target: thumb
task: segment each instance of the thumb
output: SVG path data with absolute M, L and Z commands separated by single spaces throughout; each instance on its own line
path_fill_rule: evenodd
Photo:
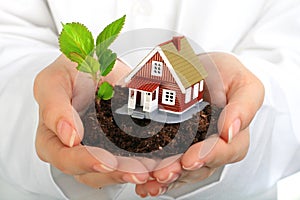
M 227 92 L 227 103 L 220 115 L 218 123 L 218 128 L 220 131 L 220 135 L 226 142 L 230 143 L 233 137 L 242 130 L 248 127 L 253 118 L 260 107 L 263 101 L 264 95 L 264 88 L 262 84 L 251 72 L 244 68 L 243 73 L 239 73 L 238 77 L 234 78 Z
M 34 87 L 34 92 L 36 100 L 39 105 L 40 111 L 39 110 L 40 117 L 40 121 L 43 123 L 52 131 L 58 136 L 62 143 L 66 145 L 71 147 L 80 143 L 81 139 L 83 135 L 83 126 L 79 116 L 75 109 L 73 108 L 71 103 L 72 91 L 72 77 L 75 77 L 72 73 L 73 66 L 74 64 L 67 60 L 64 56 L 60 56 L 56 61 L 46 68 L 36 77 Z

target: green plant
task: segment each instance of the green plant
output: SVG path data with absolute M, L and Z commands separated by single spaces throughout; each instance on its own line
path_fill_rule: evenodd
M 86 26 L 80 23 L 75 22 L 63 24 L 63 28 L 59 36 L 59 43 L 61 52 L 72 61 L 77 63 L 77 70 L 82 72 L 89 73 L 96 84 L 102 79 L 100 78 L 109 74 L 113 68 L 116 61 L 117 57 L 116 53 L 109 49 L 109 47 L 117 37 L 121 31 L 125 22 L 125 15 L 105 27 L 101 33 L 97 36 L 95 45 L 94 39 L 91 33 Z M 98 98 L 105 100 L 109 99 L 114 95 L 113 87 L 107 82 L 103 82 L 99 87 L 97 94 Z

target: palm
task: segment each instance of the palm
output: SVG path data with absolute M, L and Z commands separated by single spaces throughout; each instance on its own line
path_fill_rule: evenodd
M 210 176 L 217 168 L 226 164 L 242 160 L 246 155 L 249 145 L 249 124 L 262 103 L 264 96 L 264 89 L 260 81 L 239 62 L 236 58 L 231 55 L 223 53 L 211 53 L 198 56 L 207 70 L 209 75 L 206 81 L 205 99 L 211 103 L 224 108 L 218 121 L 218 128 L 219 132 L 205 140 L 190 147 L 177 161 L 172 163 L 167 167 L 156 170 L 153 174 L 156 180 L 148 182 L 142 185 L 137 185 L 136 192 L 142 196 L 149 194 L 155 196 L 159 194 L 159 191 L 165 191 L 164 188 L 170 189 L 179 187 L 185 184 L 203 180 Z M 171 182 L 165 182 L 166 174 L 179 174 L 178 179 Z M 254 89 L 257 92 L 253 93 Z

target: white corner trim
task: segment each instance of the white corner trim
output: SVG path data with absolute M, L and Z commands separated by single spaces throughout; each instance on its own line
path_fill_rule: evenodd
M 157 47 L 157 50 L 158 52 L 161 56 L 165 62 L 165 63 L 168 68 L 170 72 L 174 78 L 182 93 L 185 94 L 185 89 L 179 78 L 176 73 L 174 69 L 170 63 L 168 59 L 160 47 Z
M 125 79 L 125 83 L 128 83 L 135 74 L 148 62 L 151 58 L 152 57 L 158 52 L 158 48 L 156 47 L 155 47 L 137 66 L 133 69 Z
M 177 115 L 184 113 L 186 110 L 179 112 L 169 110 L 165 109 L 163 109 L 159 108 L 159 111 L 166 112 L 166 113 L 179 114 Z

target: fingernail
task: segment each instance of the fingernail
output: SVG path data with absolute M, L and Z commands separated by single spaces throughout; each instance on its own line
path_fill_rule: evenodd
M 161 180 L 158 178 L 156 178 L 159 183 L 171 183 L 175 181 L 179 178 L 179 174 L 178 174 L 171 172 L 167 178 L 168 179 L 162 180 Z
M 72 133 L 70 140 L 69 146 L 72 147 L 73 147 L 75 140 L 77 134 L 75 130 L 73 130 Z
M 162 195 L 167 191 L 167 187 L 163 187 L 159 188 L 158 192 L 155 194 L 148 193 L 148 196 L 156 197 Z
M 60 120 L 57 126 L 57 129 L 58 135 L 62 141 L 63 142 L 67 144 L 68 144 L 69 147 L 73 147 L 77 133 L 75 129 L 72 128 L 70 124 L 66 121 L 64 120 Z
M 159 195 L 162 195 L 166 193 L 168 189 L 167 187 L 162 187 L 164 188 L 160 188 Z
M 182 166 L 183 169 L 188 170 L 195 170 L 199 169 L 204 166 L 204 163 L 202 162 L 195 162 L 194 164 L 188 167 L 184 166 Z
M 132 178 L 135 183 L 139 184 L 143 184 L 147 182 L 147 180 L 139 180 L 135 175 L 131 175 Z
M 126 174 L 123 176 L 123 180 L 126 182 L 137 184 L 143 184 L 147 182 L 147 180 L 140 180 L 134 175 L 130 174 Z
M 140 194 L 138 195 L 142 198 L 145 198 L 149 195 L 147 194 Z
M 236 119 L 231 125 L 228 130 L 228 143 L 231 143 L 232 141 L 232 140 L 240 130 L 241 123 L 240 119 Z
M 115 170 L 105 165 L 101 164 L 97 164 L 93 166 L 93 169 L 98 172 L 104 173 L 107 172 L 111 172 Z

